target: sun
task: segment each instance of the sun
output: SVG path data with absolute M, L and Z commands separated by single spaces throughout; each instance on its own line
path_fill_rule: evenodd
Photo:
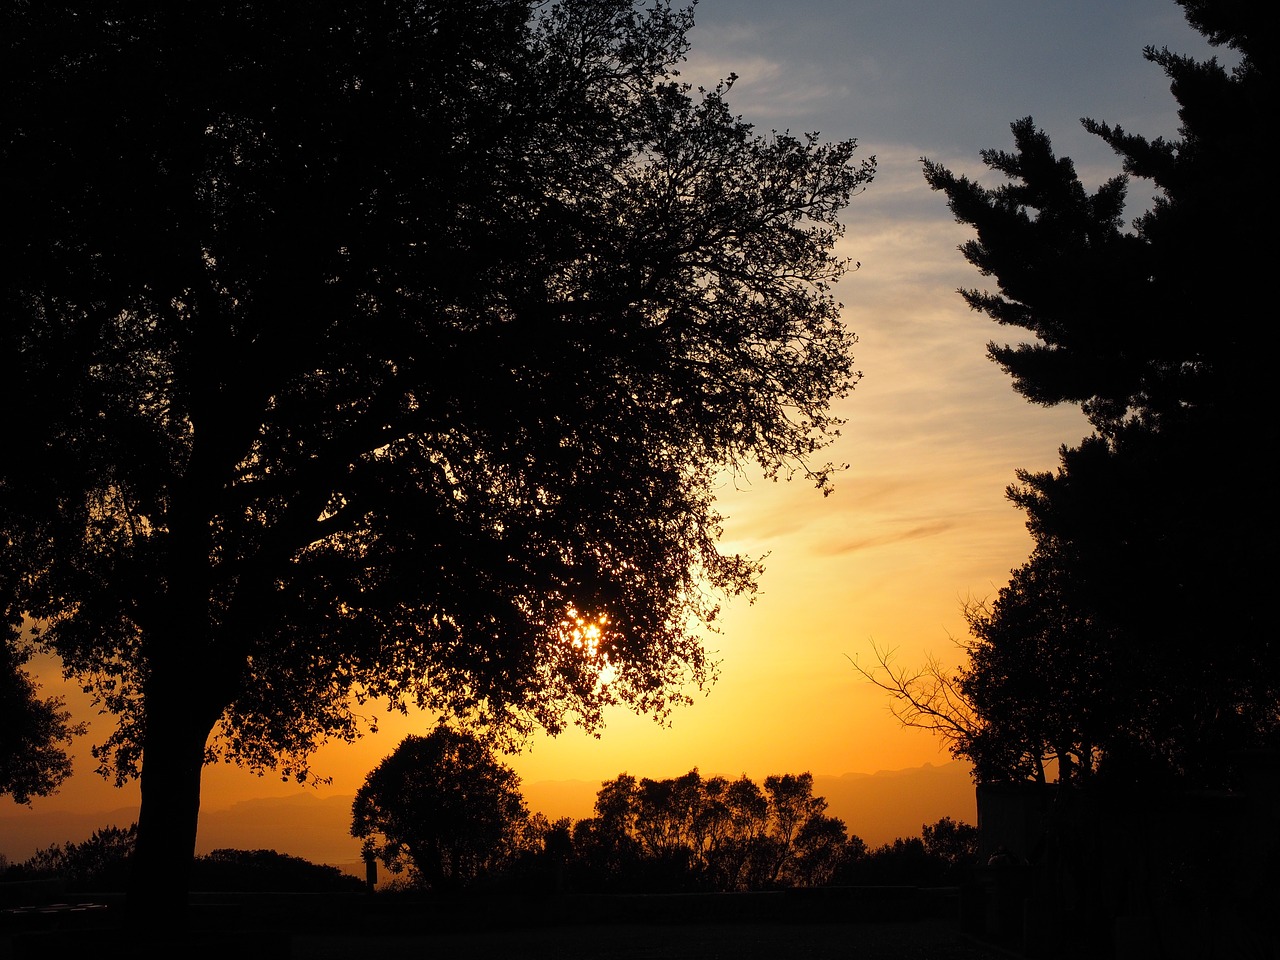
M 566 610 L 565 619 L 561 621 L 561 631 L 567 643 L 582 659 L 594 664 L 599 673 L 599 682 L 606 686 L 616 675 L 616 668 L 611 662 L 607 649 L 602 649 L 601 642 L 609 623 L 608 614 L 587 615 L 582 613 L 575 606 L 571 605 Z

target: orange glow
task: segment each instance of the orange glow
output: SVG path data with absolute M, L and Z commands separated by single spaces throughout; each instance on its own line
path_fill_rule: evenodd
M 609 621 L 607 614 L 592 616 L 582 614 L 576 607 L 571 605 L 567 610 L 565 619 L 561 623 L 561 631 L 570 647 L 580 653 L 584 660 L 595 665 L 598 672 L 598 682 L 600 686 L 606 686 L 616 677 L 616 669 L 611 662 L 608 651 L 601 649 L 601 640 Z
M 602 629 L 608 622 L 607 615 L 601 615 L 594 619 L 584 616 L 574 607 L 570 606 L 566 613 L 566 618 L 561 625 L 569 642 L 574 649 L 584 651 L 586 658 L 593 659 L 600 657 L 607 662 L 608 658 L 607 652 L 601 655 L 599 648 L 599 641 L 602 634 Z

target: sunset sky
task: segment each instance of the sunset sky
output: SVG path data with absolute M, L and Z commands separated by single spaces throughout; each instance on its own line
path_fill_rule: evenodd
M 1009 122 L 1030 114 L 1092 186 L 1119 170 L 1108 149 L 1079 128 L 1086 115 L 1150 136 L 1176 134 L 1176 118 L 1165 75 L 1141 56 L 1147 44 L 1201 56 L 1209 50 L 1170 0 L 983 0 L 953 4 L 936 0 L 702 0 L 685 78 L 708 87 L 731 72 L 738 74 L 729 104 L 760 130 L 820 131 L 825 139 L 858 138 L 860 156 L 876 155 L 880 174 L 847 211 L 843 252 L 862 264 L 837 287 L 848 325 L 861 338 L 855 359 L 865 378 L 839 409 L 848 422 L 828 457 L 850 464 L 827 499 L 802 481 L 776 484 L 751 476 L 725 477 L 726 549 L 768 559 L 755 605 L 731 603 L 709 645 L 721 663 L 718 683 L 660 729 L 650 719 L 614 714 L 598 741 L 572 730 L 554 741 L 542 738 L 508 761 L 526 781 L 608 779 L 625 770 L 638 776 L 671 777 L 697 766 L 706 774 L 841 773 L 907 768 L 951 759 L 932 737 L 897 725 L 885 696 L 856 675 L 847 658 L 870 662 L 873 642 L 911 665 L 932 652 L 955 664 L 953 638 L 963 638 L 962 600 L 992 596 L 1030 550 L 1022 517 L 1002 496 L 1017 467 L 1051 469 L 1060 444 L 1076 442 L 1087 429 L 1077 410 L 1033 408 L 1014 394 L 1005 375 L 985 357 L 985 343 L 1003 334 L 986 317 L 969 312 L 955 289 L 985 284 L 955 249 L 968 236 L 920 176 L 922 155 L 969 174 L 981 174 L 980 149 L 1010 146 Z M 367 772 L 409 732 L 423 732 L 431 719 L 383 716 L 381 733 L 352 746 L 331 744 L 317 757 L 317 771 L 334 779 L 315 795 L 354 794 Z M 137 803 L 137 785 L 118 790 L 93 775 L 87 745 L 105 736 L 110 720 L 94 718 L 75 774 L 57 797 L 33 801 L 32 811 L 113 809 Z M 241 799 L 290 795 L 304 788 L 223 767 L 206 771 L 205 810 Z M 1151 189 L 1135 182 L 1130 201 L 1145 206 Z M 0 816 L 19 815 L 24 809 L 0 799 Z M 46 677 L 45 692 L 67 691 Z

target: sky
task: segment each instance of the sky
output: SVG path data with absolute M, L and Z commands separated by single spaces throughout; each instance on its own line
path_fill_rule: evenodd
M 870 666 L 875 644 L 909 667 L 932 653 L 949 667 L 959 663 L 963 601 L 992 597 L 1031 549 L 1022 517 L 1003 497 L 1016 468 L 1053 469 L 1060 444 L 1077 442 L 1088 430 L 1077 410 L 1034 408 L 1012 392 L 1008 379 L 985 355 L 986 343 L 1007 333 L 966 307 L 956 288 L 992 286 L 955 249 L 969 236 L 922 179 L 920 157 L 980 177 L 980 149 L 1011 147 L 1010 122 L 1030 114 L 1091 187 L 1120 171 L 1111 151 L 1079 127 L 1084 115 L 1151 136 L 1176 136 L 1175 108 L 1163 72 L 1141 56 L 1147 44 L 1204 57 L 1211 52 L 1171 0 L 749 0 L 701 0 L 684 78 L 707 87 L 735 72 L 729 104 L 760 131 L 820 132 L 825 140 L 858 139 L 859 157 L 876 156 L 879 174 L 846 212 L 841 252 L 862 264 L 836 287 L 847 325 L 859 336 L 855 359 L 864 379 L 837 409 L 847 422 L 826 457 L 849 466 L 826 499 L 804 481 L 772 483 L 751 474 L 725 478 L 718 497 L 727 521 L 724 549 L 767 559 L 755 602 L 730 602 L 708 647 L 719 661 L 719 680 L 662 726 L 618 710 L 596 740 L 572 728 L 557 739 L 538 738 L 521 754 L 506 758 L 526 782 L 676 776 L 696 766 L 705 774 L 868 773 L 945 763 L 952 758 L 934 736 L 900 727 L 885 695 L 858 675 L 849 659 Z M 203 809 L 308 790 L 321 797 L 355 793 L 366 775 L 407 733 L 427 731 L 432 718 L 381 716 L 379 735 L 322 748 L 314 766 L 332 782 L 312 789 L 224 766 L 206 770 Z M 84 755 L 59 796 L 32 801 L 31 811 L 112 809 L 137 804 L 137 785 L 117 789 L 93 775 L 93 760 Z M 109 720 L 85 714 L 85 697 L 50 677 L 44 692 L 61 694 L 92 725 L 79 750 L 106 736 Z M 1130 186 L 1135 214 L 1150 201 L 1149 184 Z M 0 815 L 17 815 L 22 808 L 0 798 Z

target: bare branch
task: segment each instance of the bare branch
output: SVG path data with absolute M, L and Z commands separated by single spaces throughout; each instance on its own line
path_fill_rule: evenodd
M 892 697 L 891 712 L 903 725 L 929 731 L 941 737 L 953 753 L 961 745 L 971 739 L 979 724 L 973 707 L 958 687 L 956 677 L 948 673 L 936 656 L 929 654 L 923 666 L 910 670 L 894 663 L 896 648 L 881 648 L 871 642 L 875 665 L 868 670 L 852 657 L 845 656 L 862 677 Z

